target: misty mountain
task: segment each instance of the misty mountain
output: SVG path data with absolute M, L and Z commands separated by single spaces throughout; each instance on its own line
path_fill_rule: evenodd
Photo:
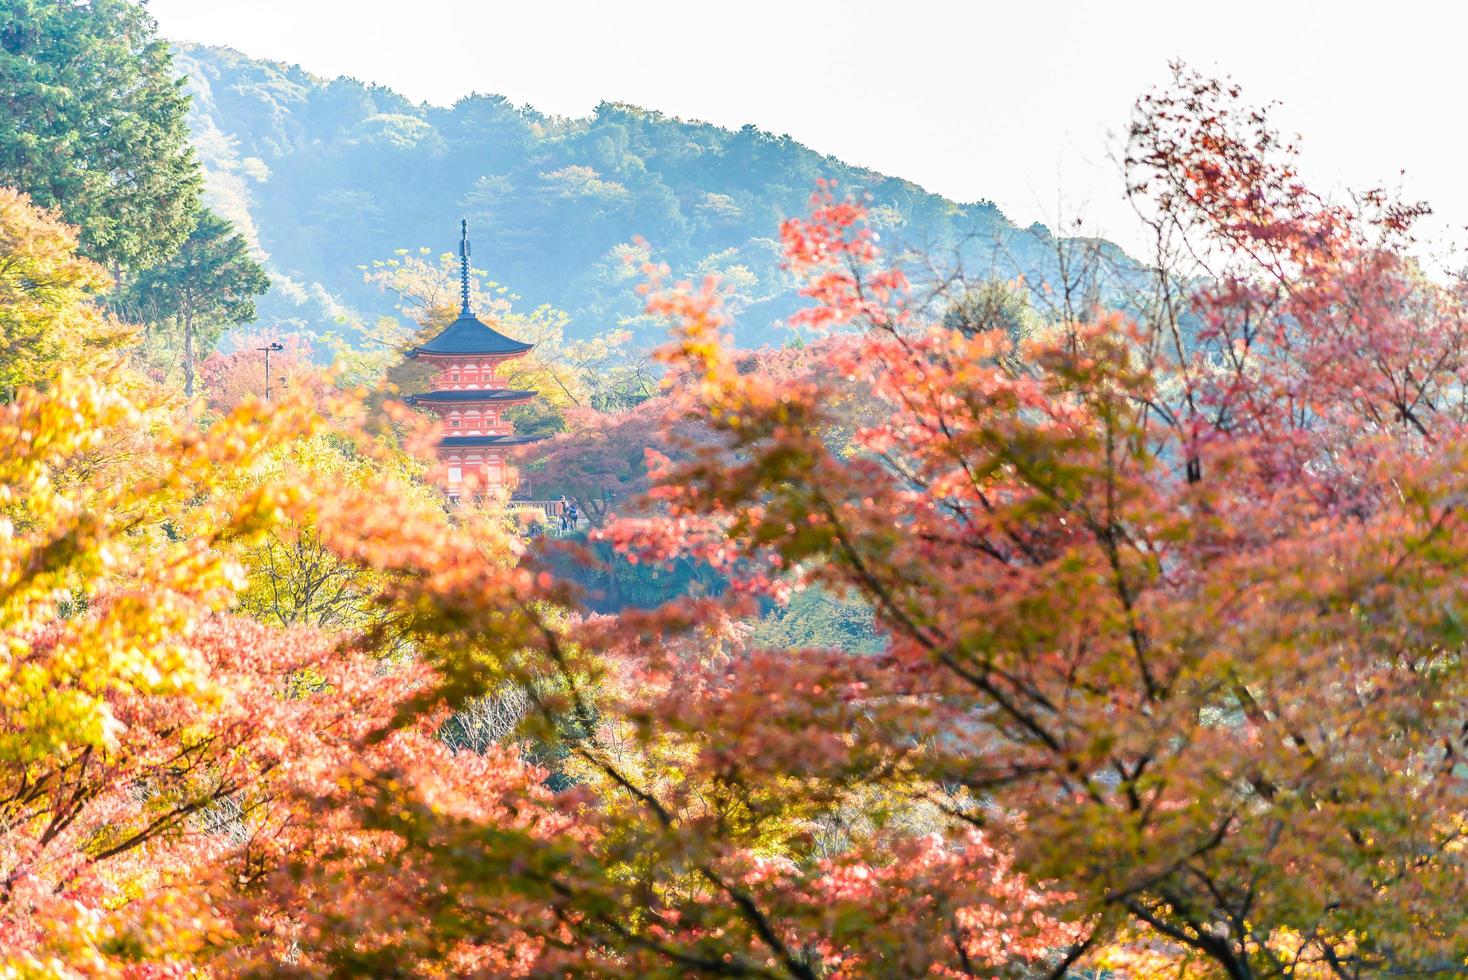
M 261 305 L 261 323 L 317 333 L 392 313 L 392 300 L 364 282 L 361 267 L 403 249 L 455 250 L 460 215 L 470 219 L 476 265 L 520 297 L 519 307 L 550 304 L 572 314 L 571 334 L 585 337 L 624 323 L 637 328 L 641 302 L 634 292 L 638 237 L 681 278 L 717 273 L 733 290 L 740 342 L 756 344 L 784 339 L 776 324 L 800 304 L 779 261 L 778 228 L 783 218 L 804 213 L 818 177 L 837 180 L 843 189 L 865 192 L 883 240 L 934 257 L 945 269 L 960 261 L 968 272 L 1041 282 L 1057 277 L 1057 243 L 1045 226 L 1017 228 L 990 202 L 956 203 L 906 181 L 862 169 L 750 125 L 734 131 L 626 105 L 603 103 L 586 119 L 548 116 L 495 95 L 471 95 L 446 108 L 412 102 L 388 88 L 347 78 L 323 79 L 294 66 L 248 58 L 231 49 L 187 46 L 175 54 L 193 97 L 191 128 L 208 180 L 209 202 L 258 244 L 276 284 Z

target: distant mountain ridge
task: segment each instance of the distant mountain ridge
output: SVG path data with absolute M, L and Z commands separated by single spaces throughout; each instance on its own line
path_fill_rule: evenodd
M 296 66 L 252 59 L 228 48 L 182 46 L 174 56 L 193 96 L 191 124 L 213 207 L 239 225 L 262 248 L 277 285 L 261 305 L 261 322 L 317 333 L 391 312 L 392 302 L 363 280 L 360 267 L 402 248 L 454 249 L 459 215 L 470 219 L 476 264 L 521 297 L 521 307 L 551 304 L 572 314 L 571 334 L 585 337 L 624 323 L 639 328 L 633 269 L 625 260 L 639 235 L 679 277 L 718 273 L 733 290 L 740 342 L 756 344 L 784 339 L 774 326 L 799 305 L 779 259 L 779 221 L 805 211 L 818 177 L 869 193 L 873 220 L 884 235 L 960 260 L 967 269 L 1041 282 L 1055 274 L 1056 244 L 1045 227 L 1017 228 L 989 201 L 960 205 L 905 181 L 853 166 L 751 126 L 736 131 L 606 102 L 585 119 L 549 117 L 496 96 L 470 95 L 448 108 L 413 103 L 390 89 L 346 78 L 322 79 Z

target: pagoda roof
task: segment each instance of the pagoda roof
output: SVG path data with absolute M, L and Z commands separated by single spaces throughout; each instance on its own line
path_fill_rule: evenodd
M 461 448 L 506 447 L 523 445 L 539 441 L 539 437 L 524 435 L 486 435 L 484 436 L 448 436 L 440 441 L 439 446 L 446 449 Z
M 466 306 L 451 324 L 432 339 L 412 349 L 407 356 L 504 355 L 515 355 L 524 353 L 532 349 L 535 345 L 517 341 L 503 334 L 477 317 Z
M 409 396 L 405 400 L 409 405 L 451 403 L 499 402 L 528 400 L 536 396 L 536 392 L 532 390 L 500 389 L 447 389 L 431 391 Z

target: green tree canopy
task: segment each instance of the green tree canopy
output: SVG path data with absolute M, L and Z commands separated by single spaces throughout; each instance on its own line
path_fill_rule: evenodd
M 169 256 L 187 236 L 197 213 L 201 177 L 189 143 L 186 117 L 188 98 L 175 74 L 168 46 L 155 35 L 155 23 L 142 7 L 126 0 L 7 0 L 0 8 L 0 182 L 26 192 L 37 205 L 56 209 L 80 229 L 81 252 L 116 269 L 146 267 Z
M 192 233 L 172 257 L 143 273 L 130 287 L 122 305 L 132 318 L 172 330 L 181 342 L 185 392 L 191 397 L 194 393 L 195 364 L 199 355 L 214 345 L 225 329 L 252 321 L 255 316 L 255 299 L 269 288 L 269 279 L 264 269 L 250 254 L 248 244 L 229 222 L 207 210 L 201 214 Z
M 1042 319 L 1031 305 L 1028 290 L 1020 282 L 992 279 L 967 287 L 951 297 L 942 315 L 942 325 L 971 335 L 991 330 L 1004 330 L 1015 342 L 1033 333 L 1042 324 Z

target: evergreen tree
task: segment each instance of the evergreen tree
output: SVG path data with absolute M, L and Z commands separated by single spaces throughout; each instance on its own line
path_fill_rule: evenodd
M 0 8 L 0 183 L 26 192 L 37 205 L 55 209 L 79 228 L 82 253 L 111 267 L 115 277 L 124 269 L 141 269 L 168 257 L 187 236 L 197 215 L 200 173 L 188 143 L 186 120 L 188 98 L 175 74 L 169 49 L 155 34 L 155 23 L 142 7 L 126 0 L 7 0 Z
M 176 331 L 181 342 L 185 394 L 194 395 L 195 366 L 199 357 L 214 345 L 225 329 L 252 321 L 255 316 L 255 299 L 269 288 L 269 279 L 263 267 L 250 256 L 247 243 L 229 222 L 207 210 L 202 213 L 192 233 L 170 259 L 145 271 L 129 289 L 123 307 L 132 318 Z

